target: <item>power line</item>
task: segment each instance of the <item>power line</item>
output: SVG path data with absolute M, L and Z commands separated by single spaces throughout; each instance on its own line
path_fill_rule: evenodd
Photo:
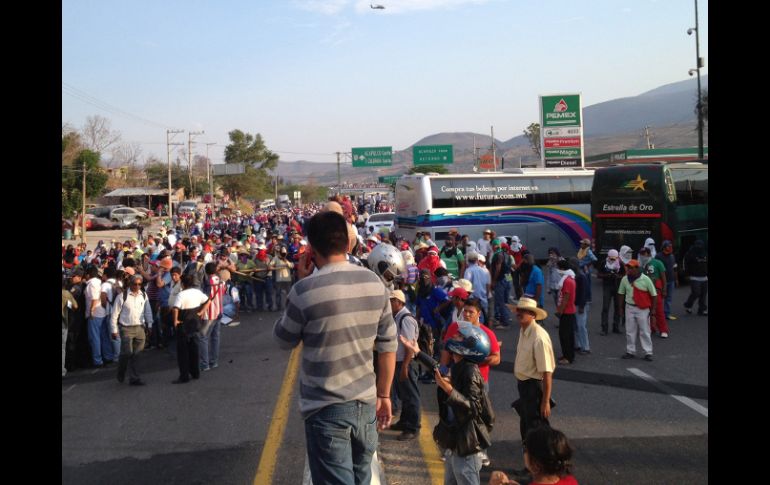
M 133 114 L 93 96 L 88 93 L 77 88 L 67 83 L 63 82 L 62 83 L 63 92 L 75 98 L 116 115 L 127 117 L 140 122 L 149 124 L 164 128 L 168 128 L 168 125 L 150 120 Z

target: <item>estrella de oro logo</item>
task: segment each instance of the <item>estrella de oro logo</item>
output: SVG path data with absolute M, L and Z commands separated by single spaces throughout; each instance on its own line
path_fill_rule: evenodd
M 629 181 L 623 185 L 623 188 L 630 189 L 634 191 L 638 190 L 642 191 L 646 190 L 644 185 L 646 184 L 648 180 L 643 180 L 640 174 L 638 174 L 636 179 Z
M 567 103 L 562 98 L 554 107 L 554 112 L 559 112 L 559 113 L 567 111 L 568 107 Z

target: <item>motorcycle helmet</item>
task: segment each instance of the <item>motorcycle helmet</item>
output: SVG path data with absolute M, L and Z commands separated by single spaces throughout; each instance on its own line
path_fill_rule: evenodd
M 448 351 L 461 355 L 466 359 L 477 364 L 481 363 L 490 355 L 490 343 L 489 338 L 485 332 L 480 328 L 470 324 L 468 325 L 460 325 L 457 335 L 446 342 L 446 347 Z
M 379 244 L 372 249 L 367 258 L 367 266 L 385 281 L 391 281 L 406 274 L 406 265 L 400 251 L 395 247 L 389 244 Z

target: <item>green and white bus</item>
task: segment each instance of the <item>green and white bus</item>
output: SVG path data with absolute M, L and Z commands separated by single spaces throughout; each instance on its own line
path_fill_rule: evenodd
M 468 236 L 475 241 L 482 237 L 483 230 L 490 228 L 500 235 L 518 235 L 537 259 L 546 259 L 548 247 L 558 247 L 564 255 L 576 255 L 580 239 L 591 238 L 590 209 L 590 194 L 594 171 L 583 169 L 519 169 L 519 172 L 444 175 L 432 174 L 403 175 L 396 183 L 396 233 L 412 240 L 417 232 L 429 232 L 436 243 L 444 239 L 451 228 L 457 228 L 460 234 Z
M 681 259 L 697 237 L 708 244 L 708 164 L 700 162 L 650 163 L 618 165 L 596 169 L 592 191 L 592 208 L 591 212 L 594 252 L 602 260 L 610 249 L 618 249 L 623 245 L 631 246 L 635 257 L 648 237 L 653 238 L 658 250 L 664 240 L 671 240 L 681 269 Z

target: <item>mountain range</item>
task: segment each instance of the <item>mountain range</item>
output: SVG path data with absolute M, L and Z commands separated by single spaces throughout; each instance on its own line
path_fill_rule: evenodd
M 585 157 L 620 150 L 646 148 L 645 127 L 649 127 L 650 140 L 656 148 L 680 148 L 697 146 L 697 118 L 694 109 L 697 97 L 697 79 L 690 79 L 683 81 L 664 85 L 636 96 L 616 99 L 583 107 Z M 473 165 L 474 136 L 480 154 L 488 153 L 491 143 L 490 135 L 467 132 L 454 132 L 432 134 L 418 140 L 406 149 L 393 152 L 393 166 L 380 169 L 377 175 L 392 175 L 405 173 L 412 165 L 412 145 L 454 145 L 454 164 L 447 167 L 452 172 L 469 172 Z M 280 161 L 278 166 L 279 176 L 285 180 L 300 183 L 335 184 L 337 179 L 337 164 L 305 161 Z M 538 161 L 525 136 L 521 134 L 506 140 L 495 139 L 496 153 L 504 158 L 506 167 L 534 165 Z M 371 170 L 354 169 L 348 162 L 341 165 L 341 179 L 347 182 L 375 182 Z M 701 77 L 703 91 L 708 89 L 708 75 Z M 704 145 L 708 145 L 708 125 L 704 123 Z

